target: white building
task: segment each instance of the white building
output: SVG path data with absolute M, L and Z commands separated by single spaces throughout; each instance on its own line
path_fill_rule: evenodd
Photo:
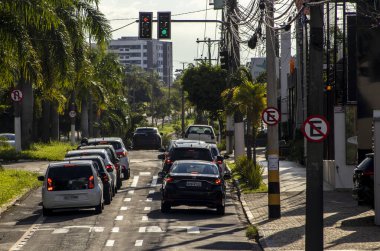
M 165 42 L 154 39 L 150 40 L 139 40 L 138 37 L 122 37 L 116 40 L 111 40 L 109 46 L 109 51 L 119 55 L 119 59 L 120 63 L 126 66 L 129 65 L 135 65 L 140 67 L 146 70 L 155 70 L 159 75 L 161 80 L 165 82 L 167 85 L 172 84 L 173 78 L 173 65 L 172 42 Z
M 253 79 L 257 78 L 261 73 L 266 71 L 266 58 L 251 58 L 251 62 L 250 62 L 249 66 Z

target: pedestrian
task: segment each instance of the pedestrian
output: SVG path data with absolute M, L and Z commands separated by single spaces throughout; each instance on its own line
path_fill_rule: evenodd
M 87 146 L 88 144 L 88 140 L 85 136 L 83 139 L 82 137 L 80 144 L 77 148 L 78 149 L 80 149 L 81 146 Z

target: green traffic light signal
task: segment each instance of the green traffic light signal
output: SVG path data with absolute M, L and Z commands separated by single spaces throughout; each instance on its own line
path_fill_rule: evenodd
M 158 25 L 157 24 L 158 29 L 158 39 L 170 39 L 171 37 L 171 12 L 158 12 L 158 21 L 157 19 Z

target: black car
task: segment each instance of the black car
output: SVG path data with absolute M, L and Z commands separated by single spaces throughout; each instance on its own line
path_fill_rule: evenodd
M 374 155 L 372 152 L 371 154 L 367 154 L 365 159 L 354 169 L 353 180 L 354 187 L 353 190 L 353 198 L 358 201 L 358 205 L 367 204 L 374 206 Z
M 133 135 L 132 143 L 134 149 L 160 149 L 162 144 L 162 141 L 161 136 L 157 128 L 155 127 L 140 127 L 138 128 L 137 128 Z
M 162 154 L 158 155 L 158 159 L 164 160 L 162 172 L 167 173 L 174 162 L 178 160 L 202 160 L 211 162 L 216 161 L 212 154 L 211 146 L 207 143 L 203 142 L 192 142 L 186 143 L 182 142 L 180 143 L 174 142 L 168 154 Z
M 226 197 L 225 178 L 231 178 L 228 176 L 222 177 L 216 164 L 207 161 L 191 160 L 175 161 L 169 172 L 165 175 L 161 190 L 162 199 L 161 200 L 161 211 L 165 213 L 169 212 L 172 206 L 186 205 L 191 206 L 206 206 L 210 208 L 216 208 L 219 215 L 224 215 L 225 211 L 225 199 Z

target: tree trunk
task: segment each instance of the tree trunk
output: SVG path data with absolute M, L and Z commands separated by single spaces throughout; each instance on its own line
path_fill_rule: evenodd
M 23 95 L 23 99 L 21 102 L 22 109 L 21 114 L 21 145 L 24 150 L 29 148 L 32 142 L 33 136 L 33 129 L 34 103 L 33 88 L 31 83 L 23 79 L 21 81 L 20 79 L 20 84 Z
M 252 121 L 251 116 L 247 116 L 247 134 L 246 138 L 247 156 L 248 160 L 251 160 L 252 158 L 252 142 L 251 144 L 252 137 L 251 133 Z
M 60 140 L 59 123 L 58 103 L 57 101 L 53 101 L 51 104 L 51 111 L 50 109 L 51 114 L 50 116 L 51 120 L 50 139 L 54 141 L 58 141 Z
M 218 117 L 219 129 L 218 142 L 221 143 L 223 129 L 224 127 L 223 123 L 223 119 L 219 118 Z
M 88 121 L 89 125 L 89 136 L 92 137 L 94 136 L 94 116 L 93 101 L 92 97 L 90 94 L 88 102 L 89 110 L 89 117 Z
M 49 142 L 50 138 L 50 132 L 51 118 L 50 116 L 51 102 L 47 100 L 44 100 L 42 103 L 42 123 L 41 138 L 44 143 Z
M 257 160 L 256 155 L 256 126 L 254 125 L 252 125 L 252 137 L 253 143 L 252 141 L 253 151 L 253 161 L 255 165 Z
M 89 137 L 89 132 L 88 127 L 89 129 L 88 120 L 88 106 L 87 97 L 82 97 L 81 108 L 81 138 L 88 137 Z
M 100 137 L 100 123 L 99 125 L 100 119 L 100 112 L 96 111 L 98 110 L 98 107 L 95 106 L 95 114 L 94 125 L 95 123 L 94 130 L 94 136 L 96 137 Z

